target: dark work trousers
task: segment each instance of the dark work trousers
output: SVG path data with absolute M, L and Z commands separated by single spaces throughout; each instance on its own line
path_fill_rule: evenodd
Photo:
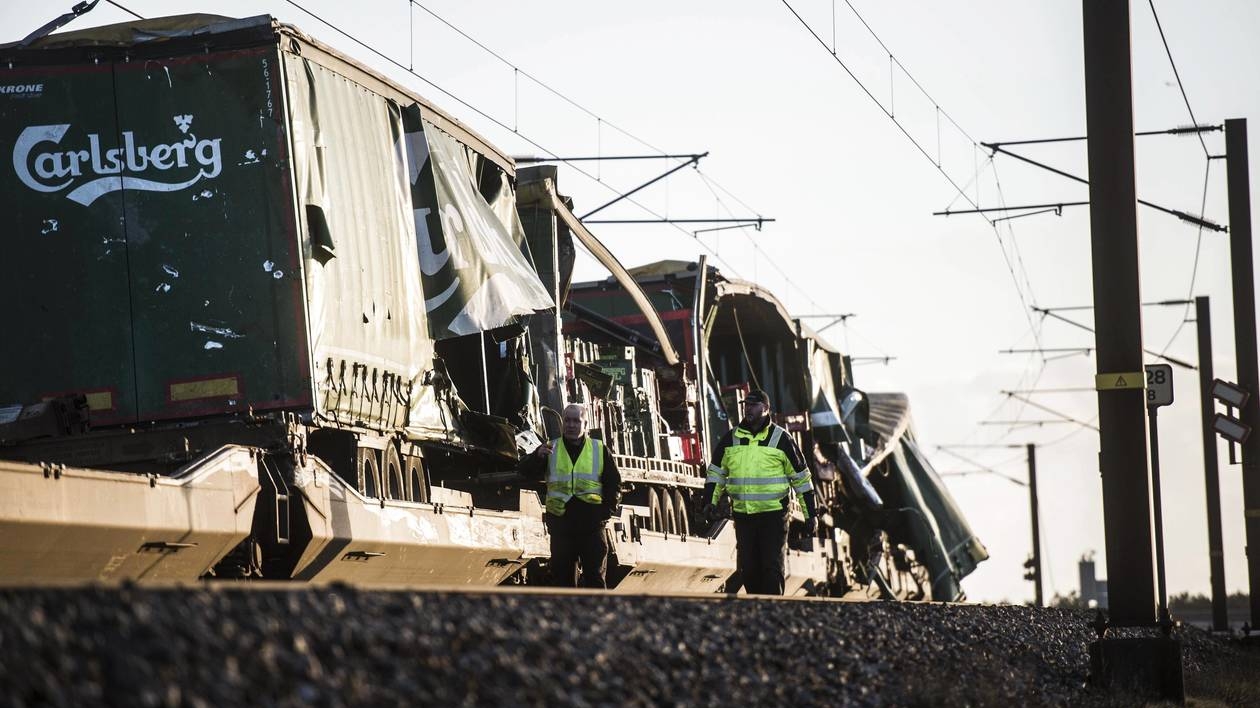
M 603 505 L 584 502 L 576 498 L 568 500 L 564 516 L 558 516 L 548 513 L 544 515 L 551 541 L 551 553 L 550 566 L 554 585 L 560 587 L 575 587 L 576 567 L 580 559 L 582 569 L 580 586 L 588 588 L 606 588 L 605 575 L 609 549 L 605 532 L 606 517 Z
M 787 545 L 788 511 L 784 509 L 753 514 L 734 514 L 737 548 L 737 561 L 745 591 L 750 594 L 783 595 L 785 584 L 785 557 Z

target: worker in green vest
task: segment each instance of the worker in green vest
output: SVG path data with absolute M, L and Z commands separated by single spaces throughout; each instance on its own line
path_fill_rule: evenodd
M 562 437 L 540 446 L 522 462 L 521 471 L 525 476 L 542 477 L 545 469 L 546 493 L 546 512 L 544 516 L 551 542 L 550 566 L 554 585 L 573 588 L 579 559 L 581 564 L 581 587 L 606 588 L 605 575 L 609 549 L 604 527 L 619 503 L 621 478 L 612 455 L 604 443 L 586 435 L 587 422 L 585 408 L 573 403 L 564 409 L 562 416 Z
M 753 389 L 743 401 L 743 416 L 737 428 L 725 434 L 714 447 L 702 499 L 702 514 L 710 518 L 723 494 L 731 497 L 736 534 L 738 567 L 745 590 L 750 594 L 782 595 L 784 591 L 790 496 L 795 495 L 805 511 L 807 533 L 817 533 L 817 512 L 810 472 L 798 444 L 787 431 L 770 420 L 771 401 L 765 390 Z

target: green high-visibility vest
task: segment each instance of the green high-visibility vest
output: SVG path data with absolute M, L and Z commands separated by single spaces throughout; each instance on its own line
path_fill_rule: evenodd
M 551 441 L 552 452 L 549 458 L 547 485 L 546 510 L 555 516 L 564 516 L 565 506 L 569 499 L 574 497 L 591 504 L 602 504 L 602 471 L 604 456 L 603 443 L 588 436 L 576 460 L 571 459 L 562 437 Z
M 731 496 L 735 513 L 752 514 L 785 509 L 783 501 L 792 493 L 803 494 L 813 489 L 808 468 L 793 471 L 788 455 L 778 448 L 784 429 L 772 423 L 756 434 L 737 427 L 733 434 L 732 444 L 727 447 L 719 464 L 709 468 L 708 480 L 715 483 L 713 502 L 717 502 L 724 491 Z

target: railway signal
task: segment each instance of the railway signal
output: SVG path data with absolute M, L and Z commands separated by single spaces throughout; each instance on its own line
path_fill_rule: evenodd
M 1026 580 L 1039 583 L 1040 575 L 1037 558 L 1031 556 L 1024 562 L 1023 567 L 1026 569 L 1023 577 Z
M 1237 385 L 1220 379 L 1213 379 L 1210 391 L 1212 396 L 1223 403 L 1234 408 L 1242 408 L 1249 398 L 1249 392 Z
M 1213 429 L 1231 443 L 1231 459 L 1233 454 L 1232 443 L 1242 445 L 1249 437 L 1252 430 L 1251 427 L 1231 416 L 1221 413 L 1217 413 L 1214 418 Z
M 1231 464 L 1237 464 L 1234 445 L 1242 445 L 1249 438 L 1252 427 L 1234 415 L 1235 408 L 1242 412 L 1250 398 L 1250 392 L 1239 385 L 1219 379 L 1213 379 L 1210 389 L 1211 397 L 1224 404 L 1228 413 L 1216 413 L 1212 420 L 1212 429 L 1230 443 L 1229 450 Z

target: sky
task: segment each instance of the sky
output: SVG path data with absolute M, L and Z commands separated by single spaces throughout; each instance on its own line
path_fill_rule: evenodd
M 1004 349 L 1094 347 L 1092 333 L 1028 309 L 1092 305 L 1088 209 L 1079 207 L 991 224 L 978 215 L 933 216 L 943 210 L 1088 200 L 1086 187 L 983 148 L 981 142 L 1085 135 L 1085 103 L 1080 4 L 1054 0 L 942 2 L 938 0 L 727 0 L 521 3 L 438 0 L 376 2 L 119 0 L 142 17 L 199 12 L 241 17 L 270 13 L 401 82 L 463 121 L 511 155 L 609 156 L 710 153 L 700 161 L 600 214 L 608 219 L 765 217 L 765 226 L 694 234 L 706 225 L 593 225 L 594 232 L 628 265 L 704 254 L 727 275 L 757 281 L 780 296 L 794 316 L 857 313 L 825 334 L 841 350 L 858 357 L 895 357 L 856 368 L 856 384 L 867 391 L 904 391 L 910 398 L 918 437 L 991 555 L 963 584 L 970 600 L 1031 601 L 1033 585 L 1021 578 L 1031 539 L 1024 444 L 1036 443 L 1046 598 L 1078 589 L 1077 560 L 1092 551 L 1106 575 L 1097 435 L 1090 427 L 1062 422 L 1015 426 L 994 421 L 1047 421 L 1058 416 L 1001 393 L 1013 390 L 1092 387 L 1097 362 L 1091 355 L 1002 354 Z M 1221 125 L 1226 118 L 1252 118 L 1250 152 L 1260 157 L 1259 5 L 1251 0 L 1155 0 L 1154 5 L 1193 114 L 1201 125 Z M 1176 401 L 1159 415 L 1168 592 L 1209 593 L 1205 496 L 1196 371 L 1175 368 Z M 1235 374 L 1227 237 L 1142 207 L 1138 214 L 1143 301 L 1211 297 L 1215 374 L 1229 381 Z M 1224 153 L 1224 133 L 1136 138 L 1138 196 L 1221 224 L 1228 223 L 1224 161 L 1204 157 Z M 1192 124 L 1148 2 L 1131 2 L 1134 124 L 1142 132 Z M 677 164 L 660 159 L 572 163 L 561 168 L 559 184 L 583 213 Z M 1227 589 L 1246 590 L 1241 477 L 1219 445 Z M 1197 360 L 1194 323 L 1184 307 L 1157 307 L 1141 313 L 1145 346 L 1192 363 Z M 29 3 L 7 3 L 0 10 L 0 41 L 16 40 L 58 12 Z M 1097 416 L 1095 392 L 1031 393 L 1034 403 L 1088 424 Z M 1083 177 L 1088 171 L 1084 142 L 1022 147 L 1023 154 Z M 106 0 L 66 29 L 123 21 L 131 16 Z M 579 265 L 579 277 L 604 277 L 589 259 Z M 1089 309 L 1060 313 L 1092 327 Z M 1252 202 L 1260 201 L 1260 177 L 1252 167 Z

